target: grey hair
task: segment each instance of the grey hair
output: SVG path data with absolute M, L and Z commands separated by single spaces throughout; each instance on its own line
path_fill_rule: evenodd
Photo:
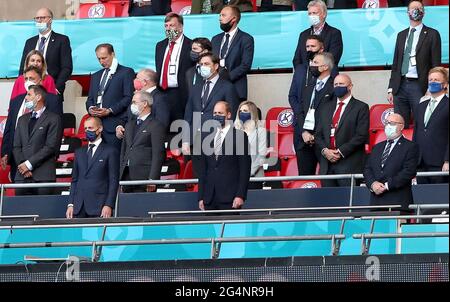
M 153 70 L 148 68 L 144 68 L 139 71 L 143 73 L 144 73 L 146 77 L 146 80 L 148 80 L 156 84 L 158 83 L 158 74 Z
M 145 91 L 138 91 L 134 93 L 139 96 L 141 101 L 143 101 L 147 102 L 150 108 L 152 107 L 153 103 L 153 98 L 150 93 L 149 93 Z
M 324 65 L 326 65 L 328 66 L 330 71 L 333 70 L 335 64 L 334 63 L 334 57 L 332 53 L 327 52 L 323 52 L 316 55 L 317 56 L 322 56 L 324 60 Z
M 327 16 L 327 6 L 324 1 L 320 0 L 313 0 L 309 2 L 307 6 L 308 9 L 313 6 L 319 6 L 322 10 L 325 16 Z

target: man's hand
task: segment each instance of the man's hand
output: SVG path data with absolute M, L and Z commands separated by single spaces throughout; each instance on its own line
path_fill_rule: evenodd
M 183 143 L 182 146 L 182 153 L 185 155 L 190 155 L 190 144 L 188 143 Z
M 8 162 L 8 155 L 4 155 L 1 159 L 1 166 L 3 170 L 5 170 Z
M 105 218 L 110 218 L 112 214 L 112 208 L 108 206 L 103 206 L 102 210 L 101 215 L 100 217 Z
M 100 108 L 95 112 L 97 112 L 97 116 L 100 117 L 104 117 L 108 116 L 111 112 L 111 110 L 106 108 Z
M 314 142 L 314 136 L 312 134 L 307 131 L 303 131 L 302 136 L 303 141 L 307 144 L 313 144 Z
M 66 213 L 66 218 L 68 219 L 72 219 L 73 217 L 73 206 L 71 206 L 67 208 Z
M 25 173 L 30 171 L 26 165 L 24 161 L 23 164 L 22 162 L 19 166 L 18 164 L 18 170 L 20 174 L 25 175 Z
M 235 197 L 233 201 L 233 203 L 232 208 L 235 209 L 239 209 L 243 206 L 244 202 L 244 200 L 243 199 L 239 197 Z
M 31 178 L 33 175 L 31 171 L 27 171 L 27 172 L 24 173 L 26 174 L 23 174 L 24 178 Z
M 124 135 L 125 129 L 122 125 L 120 125 L 116 127 L 116 137 L 119 139 L 123 139 Z
M 376 181 L 372 184 L 371 188 L 373 192 L 377 195 L 381 195 L 382 194 L 386 191 L 386 187 L 381 183 L 377 181 Z
M 156 185 L 152 185 L 151 184 L 147 185 L 147 192 L 156 192 Z
M 323 152 L 324 155 L 326 159 L 332 163 L 336 163 L 339 159 L 340 161 L 341 156 L 338 150 L 333 150 L 326 148 L 325 148 Z
M 99 108 L 94 106 L 91 106 L 88 110 L 89 114 L 92 116 L 98 116 L 97 113 Z
M 387 99 L 390 104 L 393 104 L 394 99 L 393 96 L 392 92 L 391 92 L 387 94 Z
M 205 211 L 204 203 L 203 200 L 200 200 L 199 203 L 199 209 L 203 211 Z
M 444 162 L 442 169 L 443 172 L 448 172 L 449 170 L 449 162 L 445 161 L 447 162 Z

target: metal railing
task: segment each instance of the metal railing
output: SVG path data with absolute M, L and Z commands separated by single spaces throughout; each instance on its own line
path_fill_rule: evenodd
M 9 219 L 33 219 L 31 220 L 36 221 L 39 216 L 40 215 L 10 215 L 6 216 L 0 216 L 0 221 L 2 221 L 4 219 L 8 220 Z
M 354 179 L 362 179 L 365 177 L 361 174 L 339 174 L 337 175 L 319 175 L 297 176 L 260 177 L 255 177 L 249 178 L 251 182 L 283 181 L 312 180 L 321 180 L 344 179 L 350 179 L 351 183 L 349 195 L 349 201 L 348 206 L 353 207 L 353 199 L 355 183 Z M 4 189 L 24 188 L 61 187 L 70 187 L 71 183 L 32 183 L 28 184 L 0 184 L 0 215 L 2 215 L 4 195 Z M 120 181 L 119 185 L 122 186 L 141 185 L 182 184 L 194 184 L 198 183 L 198 179 L 178 179 L 176 180 L 151 180 L 129 181 Z M 444 176 L 448 176 L 450 172 L 418 172 L 416 176 L 423 177 Z M 116 210 L 118 207 L 120 193 L 118 191 L 116 201 Z M 117 211 L 115 211 L 115 217 L 117 217 Z

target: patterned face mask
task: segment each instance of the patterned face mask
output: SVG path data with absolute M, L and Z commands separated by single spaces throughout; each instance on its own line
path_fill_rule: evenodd
M 420 21 L 422 20 L 424 16 L 424 12 L 423 9 L 416 8 L 411 10 L 408 13 L 410 19 L 414 21 Z
M 175 29 L 168 29 L 164 32 L 166 33 L 166 37 L 168 38 L 169 42 L 175 41 L 178 37 L 179 35 L 179 31 Z

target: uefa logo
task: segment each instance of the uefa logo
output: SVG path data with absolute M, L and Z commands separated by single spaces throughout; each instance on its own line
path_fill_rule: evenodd
M 392 114 L 394 113 L 394 109 L 392 108 L 388 108 L 390 109 L 386 109 L 382 114 L 381 117 L 381 121 L 383 125 L 386 125 L 387 121 L 387 117 Z
M 362 6 L 362 8 L 369 9 L 378 8 L 380 7 L 379 0 L 365 0 Z
M 180 10 L 179 15 L 189 15 L 191 12 L 191 6 L 186 6 L 184 7 Z
M 314 182 L 308 182 L 304 184 L 300 187 L 303 188 L 309 188 L 307 189 L 314 188 L 318 188 L 317 184 Z
M 103 18 L 103 15 L 104 17 L 106 11 L 106 7 L 102 4 L 96 4 L 91 7 L 88 12 L 88 17 L 91 18 Z
M 293 124 L 294 116 L 292 109 L 286 109 L 279 113 L 279 114 L 277 118 L 278 124 L 281 127 L 288 127 L 292 125 Z

